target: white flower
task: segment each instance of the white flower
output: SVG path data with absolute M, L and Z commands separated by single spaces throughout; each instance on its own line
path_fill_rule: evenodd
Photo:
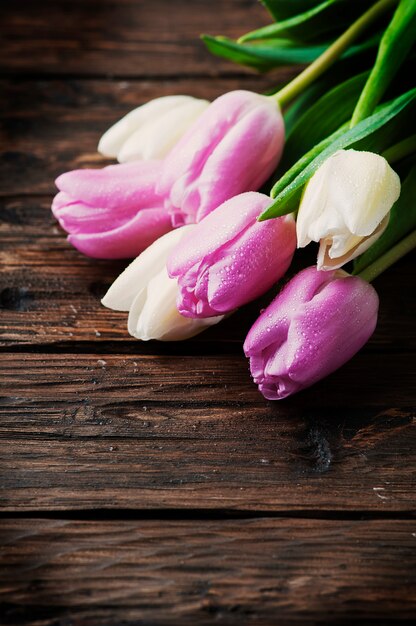
M 390 209 L 400 195 L 400 179 L 384 158 L 377 153 L 352 150 L 339 150 L 328 158 L 312 177 L 306 187 L 300 205 L 297 220 L 298 247 L 304 247 L 312 241 L 320 243 L 317 265 L 320 270 L 336 269 L 364 252 L 382 234 L 388 223 Z
M 130 334 L 138 339 L 145 340 L 156 339 L 166 341 L 175 341 L 190 338 L 222 320 L 224 316 L 220 316 L 203 319 L 196 319 L 183 317 L 176 308 L 176 300 L 178 293 L 177 280 L 169 278 L 166 268 L 166 261 L 171 251 L 178 243 L 185 232 L 195 226 L 189 225 L 170 232 L 158 239 L 131 263 L 114 282 L 102 300 L 103 305 L 114 310 L 129 311 L 128 324 L 128 330 Z
M 117 158 L 119 162 L 139 160 L 161 159 L 169 152 L 191 125 L 209 105 L 208 101 L 194 98 L 190 96 L 180 95 L 157 98 L 133 110 L 117 122 L 101 138 L 97 150 L 105 156 Z

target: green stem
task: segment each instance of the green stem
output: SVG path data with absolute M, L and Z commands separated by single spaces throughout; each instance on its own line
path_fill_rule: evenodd
M 398 161 L 416 152 L 416 134 L 414 134 L 409 137 L 388 148 L 381 154 L 390 164 Z
M 411 233 L 373 263 L 367 267 L 361 272 L 356 275 L 369 282 L 371 282 L 383 272 L 397 261 L 416 247 L 416 230 Z
M 334 63 L 350 45 L 353 41 L 357 39 L 368 26 L 384 12 L 392 6 L 396 4 L 398 0 L 379 0 L 367 11 L 359 18 L 337 39 L 325 50 L 325 52 L 312 63 L 300 74 L 282 89 L 270 97 L 276 99 L 282 109 Z
M 373 113 L 376 107 L 413 46 L 415 39 L 414 34 L 416 26 L 416 9 L 415 0 L 401 0 L 381 39 L 376 60 L 358 101 L 352 116 L 350 126 L 351 128 Z

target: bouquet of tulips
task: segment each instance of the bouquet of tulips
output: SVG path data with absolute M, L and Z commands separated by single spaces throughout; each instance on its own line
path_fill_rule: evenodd
M 71 171 L 59 176 L 52 211 L 74 247 L 94 258 L 136 258 L 115 281 L 101 302 L 108 308 L 128 312 L 128 330 L 136 339 L 174 341 L 192 337 L 273 288 L 287 272 L 295 252 L 313 242 L 319 243 L 316 265 L 304 269 L 289 280 L 251 327 L 244 344 L 253 379 L 266 399 L 282 399 L 320 380 L 351 358 L 368 341 L 377 323 L 378 295 L 369 282 L 416 245 L 415 165 L 416 135 L 408 133 L 415 114 L 416 90 L 410 83 L 416 25 L 415 0 L 381 0 L 377 2 L 342 0 L 263 0 L 274 22 L 235 41 L 220 37 L 202 36 L 212 53 L 265 72 L 280 65 L 307 64 L 292 81 L 265 95 L 242 90 L 227 92 L 211 103 L 185 95 L 164 96 L 137 108 L 116 123 L 100 139 L 98 151 L 120 162 L 101 169 Z

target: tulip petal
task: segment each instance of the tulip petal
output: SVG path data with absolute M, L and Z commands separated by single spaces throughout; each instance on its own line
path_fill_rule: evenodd
M 342 177 L 351 177 L 355 183 L 352 187 L 352 194 L 349 205 L 357 208 L 353 211 L 349 210 L 344 211 L 345 224 L 350 231 L 359 236 L 367 236 L 371 235 L 388 213 L 400 194 L 400 180 L 398 175 L 390 166 L 386 159 L 377 154 L 361 151 L 347 150 L 347 159 L 344 159 Z
M 123 271 L 113 283 L 101 301 L 103 305 L 114 310 L 125 311 L 129 311 L 138 293 L 146 290 L 149 279 L 153 277 L 165 267 L 168 256 L 173 246 L 175 246 L 183 236 L 184 232 L 192 228 L 192 226 L 187 226 L 180 229 L 171 231 L 160 237 L 147 248 Z
M 315 267 L 304 270 L 295 276 L 256 321 L 249 333 L 244 344 L 244 351 L 249 358 L 252 375 L 264 396 L 269 399 L 281 399 L 311 385 L 344 364 L 364 345 L 374 331 L 377 319 L 378 297 L 373 287 L 358 277 L 350 276 L 342 271 L 318 272 Z
M 188 234 L 184 236 L 180 243 L 172 252 L 168 261 L 168 271 L 171 276 L 176 276 L 188 270 L 202 259 L 214 253 L 223 246 L 234 240 L 240 233 L 256 220 L 257 216 L 261 213 L 270 201 L 269 197 L 256 192 L 246 192 L 225 202 L 209 215 Z
M 208 156 L 221 141 L 223 137 L 235 124 L 244 113 L 252 108 L 253 100 L 257 95 L 250 92 L 234 91 L 225 94 L 216 99 L 190 128 L 168 156 L 165 169 L 160 184 L 161 193 L 168 193 L 176 181 L 185 175 L 195 179 L 201 170 Z
M 294 381 L 309 385 L 326 376 L 351 358 L 362 346 L 374 331 L 376 320 L 372 300 L 377 310 L 378 300 L 376 291 L 358 278 L 350 276 L 349 277 L 336 279 L 326 285 L 325 290 L 320 292 L 293 317 L 288 340 L 290 347 L 287 359 L 290 364 L 290 377 Z M 347 320 L 345 313 L 350 316 Z
M 74 199 L 82 199 L 83 204 L 120 210 L 126 210 L 144 205 L 153 206 L 157 204 L 162 207 L 163 199 L 155 191 L 155 185 L 160 175 L 162 166 L 160 161 L 147 161 L 111 166 L 101 169 L 90 169 L 74 170 L 63 174 L 57 178 L 56 183 L 58 189 Z
M 133 303 L 129 316 L 129 332 L 137 338 L 145 341 L 153 339 L 165 341 L 176 341 L 190 338 L 222 320 L 222 316 L 205 320 L 193 320 L 181 316 L 176 307 L 177 280 L 169 278 L 165 267 L 150 280 L 147 289 L 145 299 L 141 293 Z
M 360 237 L 350 236 L 346 243 L 345 248 L 336 250 L 334 255 L 334 248 L 333 241 L 329 240 L 321 240 L 317 260 L 317 269 L 325 271 L 340 268 L 346 263 L 357 257 L 366 251 L 382 234 L 387 227 L 389 222 L 390 215 L 388 214 L 370 236 L 366 237 Z M 338 254 L 343 255 L 338 257 Z
M 199 117 L 209 104 L 207 100 L 192 99 L 183 102 L 179 105 L 165 111 L 159 116 L 150 120 L 139 128 L 128 137 L 122 146 L 118 155 L 118 159 L 120 163 L 141 159 L 163 159 L 179 140 L 193 122 Z
M 317 292 L 323 289 L 334 276 L 334 272 L 317 272 L 315 267 L 310 267 L 297 274 L 289 281 L 272 302 L 262 313 L 250 330 L 244 343 L 244 351 L 247 356 L 252 356 L 259 350 L 265 350 L 271 344 L 275 342 L 280 343 L 287 338 L 287 331 L 293 311 L 312 299 Z
M 238 195 L 226 202 L 194 227 L 191 235 L 185 236 L 173 251 L 168 260 L 168 270 L 171 276 L 178 277 L 180 290 L 177 303 L 178 309 L 183 316 L 201 318 L 227 313 L 254 299 L 272 287 L 281 277 L 290 265 L 296 245 L 295 223 L 292 216 L 257 223 L 256 218 L 269 202 L 269 197 L 253 192 Z
M 354 258 L 364 250 L 381 235 L 388 221 L 389 210 L 400 195 L 400 179 L 384 158 L 376 153 L 351 150 L 340 150 L 327 159 L 311 178 L 305 189 L 298 212 L 297 225 L 298 247 L 303 247 L 312 241 L 321 242 L 318 257 L 318 269 L 336 268 Z M 371 243 L 364 243 L 368 237 Z
M 109 157 L 116 157 L 124 144 L 132 134 L 144 125 L 150 122 L 164 113 L 195 99 L 190 96 L 182 95 L 170 96 L 154 99 L 131 111 L 117 122 L 104 133 L 99 142 L 98 151 L 102 154 Z
M 79 202 L 72 202 L 52 211 L 63 229 L 72 234 L 82 234 L 106 232 L 120 227 L 129 220 L 133 218 L 137 211 L 131 209 L 127 211 L 95 207 Z
M 239 193 L 258 188 L 267 178 L 276 166 L 282 150 L 284 135 L 283 120 L 277 104 L 269 98 L 248 91 L 234 91 L 223 95 L 212 103 L 201 115 L 167 156 L 163 173 L 158 186 L 158 191 L 169 197 L 174 224 L 198 221 L 226 200 Z
M 178 202 L 175 196 L 176 184 L 172 190 L 171 199 L 174 205 L 179 207 L 185 214 L 195 215 L 198 222 L 227 200 L 232 197 L 244 192 L 258 189 L 269 177 L 273 172 L 280 158 L 283 149 L 284 135 L 283 122 L 278 127 L 276 123 L 277 116 L 272 117 L 267 109 L 252 110 L 236 124 L 224 137 L 220 146 L 209 155 L 199 176 L 191 184 L 187 180 L 187 190 L 181 192 L 181 198 Z
M 136 256 L 157 239 L 169 231 L 172 227 L 170 218 L 163 209 L 147 209 L 138 212 L 133 218 L 119 227 L 105 232 L 72 234 L 68 235 L 68 241 L 82 253 L 91 257 L 105 259 L 131 258 Z
M 292 216 L 285 218 L 280 218 L 266 222 L 256 222 L 242 233 L 237 242 L 232 242 L 229 247 L 221 250 L 221 259 L 217 261 L 213 257 L 209 277 L 208 300 L 214 312 L 223 313 L 230 311 L 247 302 L 255 299 L 272 287 L 286 272 L 291 262 L 295 249 L 295 223 Z

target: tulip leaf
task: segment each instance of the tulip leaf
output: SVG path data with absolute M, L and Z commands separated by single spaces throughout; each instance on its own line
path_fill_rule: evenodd
M 327 76 L 324 77 L 324 78 L 313 83 L 299 95 L 283 114 L 286 136 L 288 137 L 297 123 L 298 119 L 330 88 L 331 84 L 326 80 Z
M 276 21 L 286 19 L 294 16 L 300 13 L 302 13 L 312 8 L 317 4 L 317 0 L 261 0 L 262 4 L 266 7 L 272 16 Z
M 300 119 L 310 108 L 314 107 L 315 103 L 338 85 L 343 82 L 363 72 L 365 68 L 370 66 L 372 62 L 372 56 L 371 51 L 366 51 L 362 54 L 339 60 L 320 77 L 302 92 L 287 109 L 283 111 L 287 143 L 294 127 Z M 410 84 L 399 89 L 398 93 L 402 93 L 413 86 Z M 398 94 L 392 93 L 391 98 Z M 321 118 L 318 123 L 322 123 Z
M 363 0 L 359 3 L 355 3 L 350 0 L 320 0 L 303 12 L 292 15 L 288 18 L 281 20 L 245 34 L 239 39 L 239 43 L 250 41 L 256 41 L 282 37 L 295 41 L 301 42 L 317 40 L 324 34 L 335 33 L 340 33 L 374 2 L 370 0 Z
M 334 28 L 334 19 L 332 15 L 329 22 L 322 19 L 322 14 L 330 7 L 335 4 L 339 4 L 341 0 L 326 0 L 310 8 L 302 13 L 255 30 L 245 34 L 239 39 L 239 43 L 256 40 L 264 40 L 282 37 L 304 41 L 315 37 L 317 33 L 325 32 Z
M 298 118 L 295 124 L 288 133 L 282 160 L 279 166 L 279 172 L 285 172 L 304 154 L 311 149 L 324 138 L 330 135 L 337 130 L 339 126 L 350 119 L 369 72 L 364 72 L 341 83 L 316 100 L 302 116 Z
M 252 43 L 251 45 L 236 42 L 228 38 L 220 36 L 216 37 L 204 34 L 200 36 L 211 53 L 242 65 L 252 67 L 261 71 L 266 71 L 278 66 L 296 64 L 310 63 L 320 56 L 328 47 L 330 43 L 310 45 L 296 44 L 287 39 L 271 39 L 260 44 Z M 341 57 L 345 58 L 360 53 L 377 45 L 380 38 L 379 33 L 351 47 Z
M 393 206 L 391 210 L 389 223 L 386 229 L 379 239 L 365 252 L 354 261 L 354 273 L 357 274 L 363 270 L 392 248 L 395 244 L 416 228 L 416 165 L 415 163 L 402 184 L 400 197 Z
M 390 121 L 396 122 L 395 117 L 410 104 L 416 98 L 416 88 L 379 107 L 376 112 L 352 128 L 346 124 L 321 142 L 300 159 L 275 185 L 270 193 L 274 201 L 259 217 L 260 221 L 280 216 L 297 210 L 304 186 L 313 174 L 326 159 L 340 149 L 354 148 L 365 150 L 379 151 L 388 147 L 391 137 L 395 135 L 398 123 L 389 126 Z
M 303 64 L 312 62 L 322 54 L 328 46 L 328 44 L 323 44 L 307 46 L 303 45 L 295 45 L 290 41 L 286 39 L 275 39 L 265 42 L 260 45 L 254 44 L 249 45 L 236 42 L 225 37 L 219 36 L 215 37 L 208 35 L 201 35 L 203 40 L 210 52 L 216 55 L 240 64 L 253 67 L 259 70 L 267 70 L 277 66 L 295 64 Z
M 372 113 L 413 46 L 415 42 L 416 18 L 416 0 L 401 0 L 392 18 L 381 39 L 376 60 L 366 84 L 359 99 L 352 118 L 352 125 L 357 123 Z

